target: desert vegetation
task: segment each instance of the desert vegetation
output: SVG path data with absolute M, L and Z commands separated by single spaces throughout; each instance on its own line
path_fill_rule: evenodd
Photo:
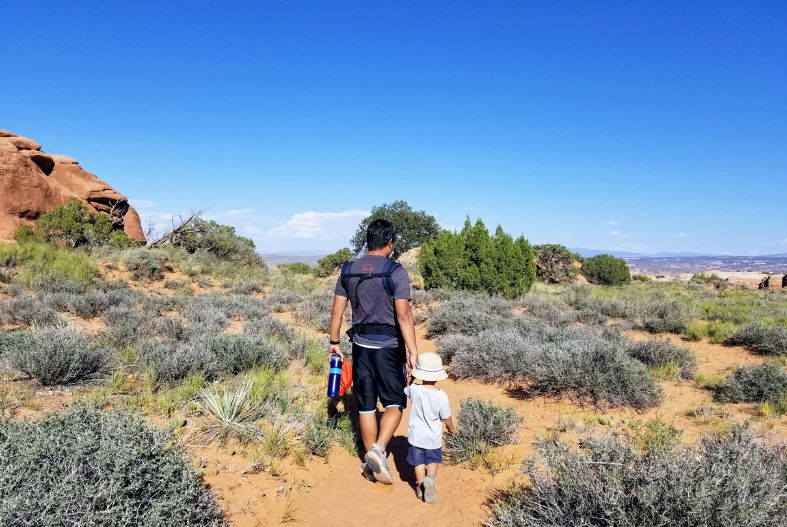
M 11 525 L 25 510 L 40 523 L 61 524 L 78 511 L 99 522 L 107 517 L 181 525 L 223 525 L 231 492 L 219 491 L 219 502 L 203 483 L 232 477 L 257 478 L 285 504 L 274 521 L 291 518 L 291 497 L 310 488 L 298 478 L 328 462 L 355 463 L 358 447 L 352 392 L 331 407 L 325 403 L 325 333 L 329 322 L 333 279 L 340 263 L 354 257 L 348 248 L 327 256 L 316 267 L 292 263 L 269 268 L 235 231 L 196 218 L 153 247 L 63 240 L 38 225 L 13 245 L 0 245 L 0 413 L 9 418 L 0 425 L 0 441 L 15 458 L 1 457 L 0 484 L 12 499 L 0 507 Z M 490 484 L 493 525 L 570 525 L 600 516 L 615 524 L 634 525 L 658 515 L 671 521 L 682 511 L 704 525 L 717 520 L 722 509 L 731 524 L 785 513 L 773 503 L 784 497 L 763 480 L 783 474 L 783 452 L 772 438 L 783 433 L 787 402 L 786 351 L 787 297 L 779 292 L 739 291 L 698 279 L 687 285 L 621 279 L 617 269 L 588 285 L 568 284 L 588 263 L 557 246 L 532 247 L 524 240 L 469 222 L 460 233 L 436 232 L 419 241 L 426 289 L 413 291 L 412 304 L 419 329 L 441 355 L 450 375 L 446 391 L 469 384 L 473 395 L 452 399 L 459 432 L 446 438 L 447 469 L 502 478 Z M 659 469 L 681 496 L 692 496 L 716 474 L 725 474 L 720 489 L 741 485 L 758 504 L 737 509 L 715 489 L 703 503 L 675 502 L 661 484 L 644 476 Z M 107 471 L 75 470 L 91 455 L 105 456 L 109 467 L 138 467 L 125 481 L 108 480 Z M 570 409 L 577 415 L 557 423 L 530 422 L 532 410 L 546 404 Z M 711 373 L 697 345 L 747 359 Z M 528 481 L 516 474 L 522 449 L 540 436 L 537 455 L 524 466 Z M 606 481 L 623 502 L 595 492 L 592 481 Z M 684 438 L 681 429 L 688 425 L 707 434 L 698 444 Z M 97 490 L 72 502 L 64 497 L 77 488 Z M 694 401 L 674 410 L 676 393 L 692 395 Z M 24 434 L 41 438 L 21 455 Z M 85 434 L 84 450 L 62 442 Z M 735 456 L 740 452 L 754 457 L 750 467 Z M 70 473 L 56 483 L 42 474 Z M 349 342 L 343 336 L 342 346 L 351 361 Z M 167 514 L 189 509 L 171 522 Z M 163 482 L 154 473 L 173 474 Z M 127 450 L 116 454 L 111 442 Z M 56 460 L 54 444 L 64 449 Z M 145 499 L 150 509 L 133 505 Z M 755 432 L 772 430 L 767 439 Z M 734 428 L 748 420 L 751 428 Z

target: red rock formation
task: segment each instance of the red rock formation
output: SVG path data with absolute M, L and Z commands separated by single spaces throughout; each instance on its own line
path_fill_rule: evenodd
M 43 152 L 36 141 L 0 129 L 0 239 L 10 239 L 21 224 L 33 222 L 39 215 L 73 199 L 79 199 L 94 210 L 110 215 L 115 223 L 122 228 L 132 240 L 145 241 L 139 215 L 129 204 L 127 198 L 105 182 L 83 169 L 74 158 Z

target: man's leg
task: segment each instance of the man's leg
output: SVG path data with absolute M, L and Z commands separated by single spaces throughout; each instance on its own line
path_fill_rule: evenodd
M 359 414 L 359 424 L 361 436 L 366 452 L 371 449 L 373 444 L 377 441 L 378 435 L 378 427 L 376 415 L 376 411 L 372 412 L 363 412 Z
M 386 409 L 381 419 L 379 433 L 377 434 L 376 443 L 382 451 L 386 451 L 389 442 L 400 423 L 402 418 L 402 411 L 400 407 L 396 406 L 391 406 Z M 375 423 L 375 432 L 377 432 L 376 427 L 376 420 Z

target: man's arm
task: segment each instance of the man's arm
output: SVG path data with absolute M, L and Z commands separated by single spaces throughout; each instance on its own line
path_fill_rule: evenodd
M 331 313 L 331 317 L 329 335 L 330 341 L 338 342 L 340 338 L 340 331 L 344 313 L 348 302 L 348 298 L 340 295 L 335 295 L 334 298 Z M 334 354 L 338 355 L 344 359 L 343 353 L 339 344 L 330 344 L 328 350 L 329 357 Z
M 415 367 L 417 361 L 418 353 L 415 334 L 415 326 L 409 299 L 396 299 L 395 304 L 396 316 L 407 350 L 407 374 L 409 378 L 411 370 Z

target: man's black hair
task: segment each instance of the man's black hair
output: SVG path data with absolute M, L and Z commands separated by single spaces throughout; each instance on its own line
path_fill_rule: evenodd
M 370 224 L 367 229 L 367 250 L 378 250 L 383 248 L 387 243 L 395 238 L 395 229 L 392 223 L 383 219 L 377 219 Z

